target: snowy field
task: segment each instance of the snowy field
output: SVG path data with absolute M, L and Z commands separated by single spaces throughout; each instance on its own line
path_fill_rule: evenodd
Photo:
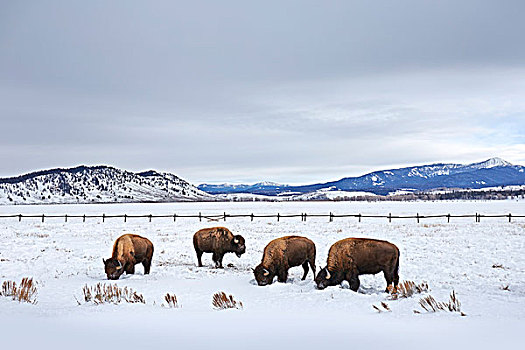
M 25 276 L 33 277 L 38 283 L 37 305 L 21 304 L 6 298 L 0 298 L 0 333 L 3 346 L 34 347 L 108 348 L 114 346 L 152 348 L 196 348 L 261 349 L 271 347 L 315 348 L 342 347 L 449 348 L 518 348 L 525 325 L 525 219 L 482 219 L 478 224 L 472 219 L 424 219 L 419 224 L 413 219 L 388 220 L 367 218 L 360 223 L 355 218 L 317 219 L 256 219 L 232 218 L 224 222 L 190 219 L 129 219 L 127 223 L 120 219 L 89 219 L 84 223 L 79 219 L 48 219 L 43 223 L 38 219 L 0 219 L 0 280 L 20 281 Z M 368 237 L 388 240 L 401 248 L 400 280 L 427 281 L 431 291 L 405 299 L 388 300 L 383 275 L 361 276 L 361 286 L 358 293 L 350 291 L 347 284 L 316 291 L 311 271 L 305 281 L 301 281 L 302 267 L 292 268 L 288 283 L 260 287 L 255 284 L 251 270 L 260 262 L 265 245 L 271 240 L 284 235 L 303 235 L 313 240 L 317 247 L 317 268 L 325 267 L 328 248 L 338 240 L 348 237 Z M 317 213 L 397 215 L 432 214 L 525 214 L 525 201 L 498 201 L 494 202 L 389 202 L 213 203 L 1 206 L 0 214 L 196 214 L 247 213 L 266 214 Z M 151 275 L 143 275 L 143 267 L 138 264 L 136 275 L 120 277 L 116 284 L 132 288 L 144 296 L 146 304 L 95 305 L 83 303 L 82 286 L 106 282 L 102 259 L 110 257 L 113 241 L 124 233 L 135 233 L 149 238 L 155 246 Z M 204 268 L 197 268 L 191 237 L 198 229 L 221 225 L 246 238 L 247 252 L 239 259 L 233 253 L 224 257 L 225 269 L 214 269 L 210 253 L 203 256 Z M 452 289 L 456 292 L 466 316 L 451 312 L 425 313 L 418 303 L 420 297 L 430 294 L 439 301 L 447 301 Z M 218 291 L 224 291 L 243 303 L 244 310 L 214 310 L 211 303 L 212 295 Z M 182 307 L 174 310 L 162 307 L 164 294 L 175 293 Z M 384 301 L 393 311 L 378 313 L 372 306 Z

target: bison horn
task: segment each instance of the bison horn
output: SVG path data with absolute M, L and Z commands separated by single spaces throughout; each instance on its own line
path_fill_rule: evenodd
M 326 279 L 328 280 L 332 277 L 331 276 L 328 269 L 326 269 L 327 273 L 326 275 Z
M 233 242 L 236 244 L 240 243 L 239 242 L 239 241 L 236 237 Z
M 264 272 L 264 276 L 268 276 L 269 275 L 269 271 L 265 269 L 263 270 Z
M 106 260 L 104 258 L 102 259 L 104 264 L 106 263 Z
M 123 267 L 121 262 L 119 261 L 118 260 L 119 266 L 116 268 L 119 270 Z

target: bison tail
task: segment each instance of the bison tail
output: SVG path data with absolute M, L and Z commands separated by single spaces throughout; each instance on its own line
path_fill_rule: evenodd
M 400 253 L 398 248 L 398 254 L 395 266 L 394 271 L 393 277 L 394 287 L 397 287 L 399 280 L 399 265 Z

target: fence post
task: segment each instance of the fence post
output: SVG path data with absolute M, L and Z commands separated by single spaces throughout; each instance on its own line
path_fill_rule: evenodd
M 416 214 L 417 219 L 417 223 L 419 223 L 420 222 L 419 213 Z
M 87 215 L 83 214 L 83 222 L 87 221 L 86 220 L 86 216 Z
M 447 214 L 447 223 L 450 223 L 450 219 L 451 215 L 449 214 Z
M 104 215 L 103 213 L 102 218 L 103 224 L 105 221 L 105 213 Z
M 226 221 L 226 215 L 225 211 L 223 215 L 224 217 L 224 221 Z
M 149 217 L 149 222 L 153 221 L 152 220 L 152 214 L 150 214 Z
M 253 223 L 254 216 L 253 212 L 251 215 L 251 220 Z
M 126 224 L 127 220 L 127 214 L 124 214 L 124 221 Z
M 173 221 L 176 222 L 176 214 L 174 214 L 173 217 Z
M 304 213 L 304 221 L 306 222 L 307 213 Z
M 361 214 L 358 214 L 358 218 L 359 218 L 358 222 L 361 223 Z
M 18 215 L 19 219 L 19 223 L 20 222 L 22 218 L 22 214 L 20 214 Z
M 277 220 L 279 223 L 280 219 L 280 213 L 278 213 L 277 216 Z
M 331 211 L 329 217 L 329 222 L 333 222 L 333 215 Z
M 44 223 L 44 219 L 45 215 L 43 213 L 42 215 L 42 223 Z
M 67 223 L 68 216 L 69 215 L 65 214 L 65 222 Z
M 511 213 L 508 214 L 509 222 L 510 224 L 511 221 Z
M 390 212 L 388 216 L 389 219 L 389 223 L 391 223 L 392 216 Z
M 199 221 L 202 221 L 202 216 L 200 211 L 199 214 Z

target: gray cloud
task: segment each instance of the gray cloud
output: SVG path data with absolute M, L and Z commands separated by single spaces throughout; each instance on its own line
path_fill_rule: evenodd
M 525 163 L 525 65 L 525 45 L 521 45 L 525 24 L 520 17 L 525 8 L 522 1 L 458 1 L 348 2 L 291 1 L 255 4 L 243 1 L 211 2 L 85 2 L 56 1 L 43 3 L 17 2 L 0 4 L 0 126 L 0 177 L 40 168 L 104 163 L 136 170 L 152 168 L 175 172 L 193 182 L 270 180 L 296 183 L 334 179 L 386 167 L 437 161 L 474 161 L 498 155 L 512 162 Z

